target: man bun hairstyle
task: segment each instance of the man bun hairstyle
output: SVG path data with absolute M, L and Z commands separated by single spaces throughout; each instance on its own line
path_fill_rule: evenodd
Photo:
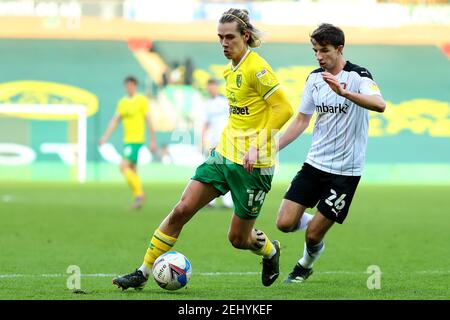
M 222 24 L 231 22 L 236 21 L 238 26 L 237 28 L 241 35 L 244 35 L 247 31 L 250 36 L 247 44 L 252 48 L 259 47 L 261 44 L 261 32 L 252 25 L 249 18 L 249 11 L 245 9 L 241 9 L 231 8 L 222 14 L 222 16 L 218 22 Z

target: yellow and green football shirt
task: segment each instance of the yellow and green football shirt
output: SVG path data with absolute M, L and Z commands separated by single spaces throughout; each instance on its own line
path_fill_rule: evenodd
M 263 141 L 256 137 L 263 132 L 271 113 L 271 109 L 267 104 L 265 100 L 281 87 L 273 71 L 268 63 L 261 57 L 256 52 L 248 50 L 237 66 L 233 67 L 231 63 L 229 64 L 224 72 L 224 76 L 226 83 L 226 95 L 228 99 L 230 115 L 228 124 L 222 134 L 221 139 L 216 149 L 216 151 L 229 160 L 239 164 L 243 164 L 243 159 L 245 154 L 248 150 L 251 142 L 255 147 L 259 148 L 258 141 Z M 270 141 L 264 145 L 265 152 L 260 152 L 258 159 L 254 166 L 258 168 L 271 167 L 275 162 L 273 158 L 274 154 Z
M 118 103 L 117 108 L 117 112 L 121 117 L 123 123 L 124 135 L 124 144 L 135 143 L 145 143 L 145 116 L 149 111 L 149 101 L 144 95 L 140 94 L 136 94 L 132 97 L 126 96 L 121 99 Z

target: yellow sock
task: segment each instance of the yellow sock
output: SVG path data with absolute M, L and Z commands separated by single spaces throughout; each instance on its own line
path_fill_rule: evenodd
M 158 229 L 157 229 L 154 234 L 150 242 L 150 244 L 145 255 L 143 264 L 148 268 L 151 269 L 155 260 L 161 255 L 170 250 L 173 246 L 177 240 L 177 238 L 172 237 L 165 234 Z
M 142 187 L 142 184 L 140 179 L 134 171 L 130 169 L 124 169 L 123 173 L 126 179 L 132 190 L 134 197 L 141 196 L 144 194 Z
M 276 250 L 274 246 L 270 240 L 264 232 L 260 230 L 254 229 L 253 232 L 254 232 L 256 236 L 256 240 L 255 247 L 259 248 L 255 250 L 252 250 L 252 252 L 265 258 L 269 258 L 273 256 L 276 252 Z

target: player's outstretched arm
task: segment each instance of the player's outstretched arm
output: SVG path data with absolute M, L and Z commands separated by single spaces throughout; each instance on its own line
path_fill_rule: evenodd
M 108 139 L 109 139 L 111 135 L 117 127 L 119 122 L 121 121 L 121 117 L 120 114 L 116 113 L 112 118 L 104 134 L 101 139 L 100 138 L 99 145 L 105 144 Z
M 310 115 L 299 112 L 296 117 L 291 123 L 283 135 L 280 137 L 278 149 L 279 151 L 288 145 L 304 132 L 309 125 L 312 115 Z
M 150 148 L 149 148 L 153 153 L 157 151 L 157 146 L 155 132 L 151 119 L 151 117 L 150 113 L 146 113 L 145 116 L 146 121 L 148 129 L 150 133 Z
M 338 80 L 330 73 L 324 71 L 322 74 L 324 80 L 330 87 L 333 91 L 358 105 L 369 110 L 378 112 L 383 113 L 386 107 L 386 104 L 384 100 L 380 95 L 376 94 L 371 95 L 367 95 L 349 91 L 342 87 Z

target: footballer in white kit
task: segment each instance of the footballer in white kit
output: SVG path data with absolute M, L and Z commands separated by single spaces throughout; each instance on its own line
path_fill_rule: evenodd
M 219 85 L 218 81 L 212 78 L 207 81 L 207 91 L 210 96 L 205 104 L 204 117 L 205 119 L 202 131 L 202 148 L 207 158 L 212 150 L 219 144 L 223 131 L 227 125 L 229 120 L 229 106 L 227 98 L 220 94 Z M 225 208 L 233 208 L 233 202 L 231 193 L 227 192 L 226 194 L 220 197 Z M 216 199 L 213 199 L 209 204 L 213 208 L 216 204 Z
M 202 135 L 203 147 L 204 149 L 208 149 L 216 147 L 220 141 L 221 136 L 224 129 L 227 126 L 229 118 L 229 108 L 228 99 L 222 95 L 219 94 L 219 89 L 217 81 L 213 79 L 208 80 L 207 90 L 210 96 L 208 100 L 205 102 L 204 109 L 204 123 Z
M 313 113 L 317 114 L 313 131 L 312 144 L 302 168 L 293 179 L 281 204 L 277 220 L 277 227 L 284 232 L 292 232 L 306 229 L 303 257 L 299 260 L 284 283 L 304 282 L 312 273 L 312 266 L 325 249 L 323 240 L 326 233 L 335 222 L 342 224 L 347 216 L 351 202 L 362 174 L 368 137 L 369 111 L 384 112 L 385 104 L 378 87 L 367 69 L 344 59 L 343 52 L 345 37 L 341 29 L 330 24 L 321 24 L 311 35 L 311 41 L 316 58 L 320 66 L 308 76 L 297 116 L 280 139 L 279 148 L 280 150 L 301 135 L 308 126 Z M 306 213 L 304 209 L 317 207 L 317 212 L 313 215 Z

